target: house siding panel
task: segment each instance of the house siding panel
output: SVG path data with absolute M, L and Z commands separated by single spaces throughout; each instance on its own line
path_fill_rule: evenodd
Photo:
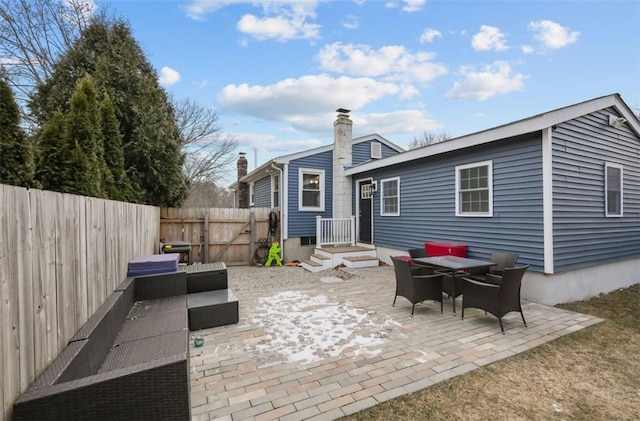
M 254 183 L 254 207 L 271 207 L 271 177 L 269 176 L 259 180 Z
M 357 165 L 367 161 L 371 160 L 371 141 L 355 143 L 352 148 L 352 159 L 353 165 Z M 397 154 L 398 152 L 381 142 L 381 154 L 383 158 Z
M 400 217 L 384 217 L 380 215 L 380 192 L 376 193 L 374 204 L 374 243 L 379 246 L 401 249 L 421 247 L 425 241 L 440 241 L 467 244 L 469 257 L 488 259 L 492 250 L 505 250 L 520 253 L 520 263 L 532 264 L 532 270 L 543 270 L 542 154 L 541 149 L 541 135 L 537 133 L 451 153 L 383 168 L 358 175 L 357 179 L 372 177 L 379 183 L 381 179 L 400 176 Z M 479 162 L 491 160 L 493 164 L 493 217 L 455 217 L 455 166 Z
M 288 210 L 289 214 L 288 225 L 288 237 L 293 238 L 316 235 L 316 216 L 331 217 L 333 204 L 332 200 L 333 190 L 332 182 L 333 178 L 332 164 L 333 166 L 333 151 L 328 151 L 291 161 L 289 165 L 288 180 Z M 316 212 L 306 211 L 302 212 L 298 210 L 299 194 L 299 168 L 319 170 L 324 170 L 324 191 L 325 203 L 324 212 Z
M 558 272 L 636 257 L 640 256 L 640 139 L 627 125 L 618 130 L 608 125 L 608 114 L 618 115 L 614 109 L 608 109 L 559 124 L 553 132 L 554 270 Z M 606 162 L 623 165 L 623 217 L 605 217 L 604 169 Z

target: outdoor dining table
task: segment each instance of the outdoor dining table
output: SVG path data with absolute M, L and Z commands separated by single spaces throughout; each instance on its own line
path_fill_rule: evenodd
M 412 258 L 412 261 L 432 266 L 438 270 L 450 272 L 452 279 L 452 285 L 451 294 L 453 301 L 453 314 L 456 315 L 455 298 L 462 293 L 460 283 L 456 288 L 456 281 L 467 275 L 465 272 L 472 269 L 488 268 L 497 264 L 493 262 L 448 255 L 444 255 L 442 256 L 425 257 L 417 258 Z M 456 290 L 458 286 L 458 293 L 456 296 Z

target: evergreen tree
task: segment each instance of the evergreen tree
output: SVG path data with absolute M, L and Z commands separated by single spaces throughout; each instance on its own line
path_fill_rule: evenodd
M 44 126 L 38 137 L 37 165 L 35 175 L 36 180 L 40 183 L 43 189 L 48 190 L 62 192 L 66 192 L 69 187 L 66 181 L 66 174 L 71 150 L 66 142 L 66 120 L 64 115 L 60 111 L 56 111 Z
M 104 186 L 107 197 L 114 200 L 125 201 L 131 201 L 134 197 L 133 191 L 125 170 L 124 163 L 124 154 L 122 142 L 122 136 L 119 130 L 118 122 L 113 104 L 109 95 L 105 94 L 101 104 L 101 112 L 102 132 L 104 144 L 104 152 L 106 167 Z
M 104 197 L 103 183 L 105 163 L 104 158 L 104 150 L 100 122 L 100 112 L 95 89 L 92 79 L 89 75 L 85 74 L 78 82 L 74 93 L 71 99 L 70 109 L 67 118 L 67 129 L 65 135 L 65 140 L 71 152 L 69 165 L 66 170 L 65 177 L 70 187 L 69 193 L 98 197 Z
M 28 187 L 33 186 L 33 156 L 31 143 L 20 126 L 20 112 L 14 98 L 13 93 L 7 82 L 0 76 L 0 183 Z
M 57 109 L 67 111 L 70 107 L 69 99 L 74 88 L 76 80 L 86 72 L 92 76 L 98 91 L 108 93 L 113 102 L 122 138 L 126 171 L 136 196 L 133 201 L 161 206 L 180 206 L 188 191 L 188 184 L 182 170 L 181 135 L 176 123 L 173 109 L 165 91 L 158 85 L 158 75 L 147 60 L 143 52 L 133 37 L 127 24 L 123 22 L 108 23 L 95 22 L 82 32 L 78 40 L 57 64 L 52 77 L 39 86 L 30 104 L 31 110 L 41 123 L 46 122 Z

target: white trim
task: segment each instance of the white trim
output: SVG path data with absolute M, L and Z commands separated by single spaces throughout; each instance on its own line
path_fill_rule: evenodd
M 254 206 L 255 194 L 255 189 L 254 182 L 251 182 L 249 185 L 249 206 Z
M 282 239 L 284 240 L 288 239 L 288 194 L 281 194 L 282 207 L 280 210 L 280 218 L 282 226 Z M 288 192 L 289 169 L 289 165 L 285 164 L 282 173 L 282 192 Z
M 373 159 L 378 159 L 382 158 L 382 146 L 380 142 L 379 142 L 374 141 L 370 142 L 370 157 Z
M 325 183 L 325 171 L 319 169 L 299 168 L 298 173 L 298 210 L 302 212 L 306 211 L 319 212 L 325 212 L 325 192 L 326 188 Z M 319 175 L 319 179 L 320 207 L 308 207 L 303 206 L 303 184 L 302 182 L 303 178 L 303 174 Z
M 280 179 L 281 173 L 276 173 L 278 174 L 272 174 L 271 177 L 271 207 L 274 208 L 279 207 L 279 203 L 274 203 L 274 194 L 277 188 L 278 196 L 278 202 L 282 201 L 281 200 Z M 277 183 L 276 181 L 276 176 L 278 179 Z
M 380 190 L 379 188 L 380 196 L 380 216 L 400 216 L 400 201 L 401 197 L 400 186 L 400 177 L 393 177 L 380 180 Z M 384 184 L 387 182 L 397 181 L 397 212 L 385 213 L 384 200 Z
M 352 175 L 372 170 L 444 153 L 521 135 L 540 131 L 557 124 L 613 106 L 622 116 L 626 118 L 632 130 L 640 136 L 640 121 L 624 102 L 618 94 L 612 94 L 607 96 L 597 98 L 520 120 L 515 122 L 441 142 L 425 147 L 415 149 L 379 160 L 364 163 L 348 169 L 346 175 Z
M 549 274 L 554 274 L 554 263 L 553 220 L 553 139 L 552 128 L 549 127 L 542 131 L 542 177 L 543 199 L 543 223 L 544 273 Z
M 605 211 L 605 217 L 623 217 L 624 212 L 623 207 L 624 202 L 623 197 L 623 167 L 622 165 L 609 162 L 605 162 L 604 181 Z M 608 204 L 608 168 L 616 168 L 620 170 L 620 186 L 619 184 L 620 192 L 620 214 L 610 214 Z
M 485 161 L 455 166 L 455 216 L 460 217 L 493 217 L 493 177 L 492 160 Z M 469 168 L 484 167 L 484 166 L 488 167 L 487 170 L 488 184 L 487 188 L 488 192 L 488 212 L 461 212 L 460 207 L 460 171 Z

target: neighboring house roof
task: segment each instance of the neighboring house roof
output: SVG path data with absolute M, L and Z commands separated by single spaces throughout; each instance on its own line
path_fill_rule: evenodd
M 247 183 L 261 179 L 267 174 L 268 174 L 273 164 L 287 164 L 291 161 L 321 153 L 333 150 L 335 144 L 331 144 L 277 157 L 272 159 L 250 172 L 239 181 Z M 356 144 L 371 141 L 376 141 L 381 143 L 400 153 L 405 151 L 405 149 L 395 144 L 376 133 L 355 138 L 352 140 L 352 144 Z M 228 187 L 232 189 L 237 188 L 237 181 Z
M 346 170 L 347 176 L 431 156 L 479 145 L 523 134 L 535 132 L 590 113 L 610 107 L 614 107 L 627 122 L 635 133 L 640 137 L 640 122 L 637 117 L 617 93 L 561 108 L 510 123 L 486 130 L 458 137 L 374 161 L 369 161 L 355 166 Z

